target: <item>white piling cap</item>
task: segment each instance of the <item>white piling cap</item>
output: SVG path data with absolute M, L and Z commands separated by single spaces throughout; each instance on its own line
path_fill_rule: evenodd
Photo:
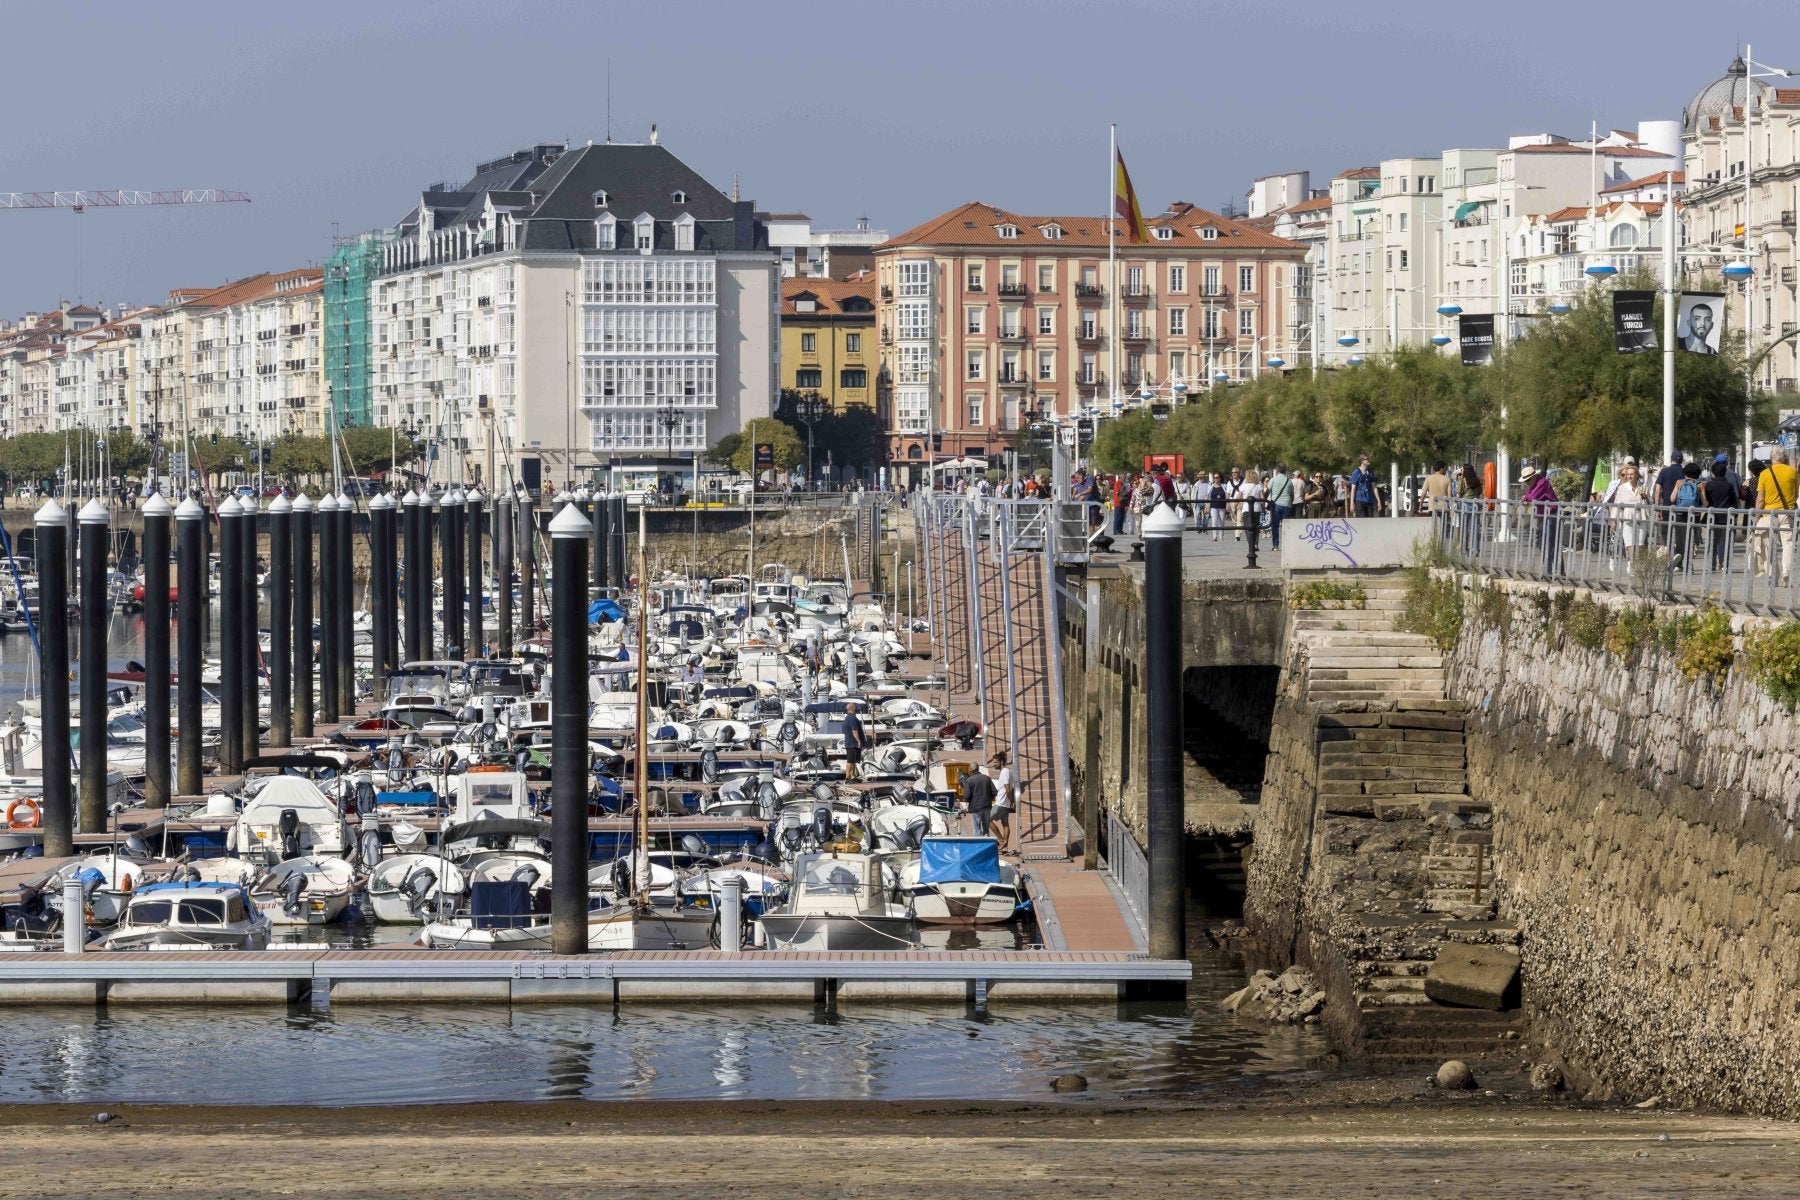
M 1147 538 L 1180 538 L 1184 529 L 1184 523 L 1178 511 L 1174 508 L 1165 504 L 1159 504 L 1152 512 L 1144 517 L 1140 528 L 1143 536 Z
M 465 497 L 459 485 L 449 490 L 444 496 L 442 501 L 444 505 L 459 507 L 465 503 Z
M 140 510 L 143 517 L 166 517 L 175 511 L 161 492 L 157 490 L 148 498 Z
M 235 518 L 241 515 L 242 509 L 235 497 L 228 496 L 223 503 L 218 506 L 217 513 L 220 518 Z
M 68 522 L 68 516 L 65 510 L 53 499 L 49 499 L 36 513 L 34 517 L 35 524 L 42 526 L 66 526 Z
M 369 507 L 371 511 L 380 510 L 387 510 L 394 507 L 394 500 L 385 492 L 378 492 L 370 502 Z
M 418 494 L 412 488 L 405 491 L 401 504 L 409 506 L 416 506 L 419 502 Z
M 486 499 L 478 486 L 472 486 L 465 495 L 466 502 L 470 504 L 476 504 L 481 503 Z
M 293 504 L 283 492 L 273 500 L 267 511 L 272 515 L 286 515 L 292 512 Z
M 243 497 L 239 499 L 240 515 L 254 517 L 259 511 L 259 501 L 254 497 Z
M 337 508 L 337 500 L 330 494 L 328 493 L 320 499 L 316 506 L 316 511 L 322 514 L 325 513 L 335 512 Z
M 315 507 L 314 503 L 306 493 L 302 492 L 294 499 L 293 510 L 297 513 L 311 513 Z
M 92 498 L 80 511 L 77 518 L 80 524 L 108 524 L 110 520 L 110 512 L 105 504 L 97 498 Z
M 549 532 L 553 538 L 586 538 L 592 529 L 590 522 L 582 515 L 576 504 L 570 503 L 562 506 L 560 511 L 549 524 Z
M 204 510 L 198 501 L 191 496 L 184 498 L 175 510 L 175 516 L 177 521 L 201 520 L 204 516 Z

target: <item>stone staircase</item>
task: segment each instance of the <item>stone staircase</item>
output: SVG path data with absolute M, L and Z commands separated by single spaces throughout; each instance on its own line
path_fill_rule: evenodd
M 1394 630 L 1395 620 L 1405 605 L 1403 584 L 1363 579 L 1367 599 L 1362 608 L 1334 607 L 1296 610 L 1290 631 L 1306 671 L 1306 693 L 1309 700 L 1320 703 L 1389 698 L 1442 699 L 1445 694 L 1443 656 L 1429 637 Z

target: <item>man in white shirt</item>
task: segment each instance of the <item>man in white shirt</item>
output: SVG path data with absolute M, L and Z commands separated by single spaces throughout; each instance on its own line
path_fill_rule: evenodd
M 989 830 L 996 839 L 1001 853 L 1008 852 L 1011 829 L 1010 820 L 1016 805 L 1014 776 L 1010 767 L 1007 752 L 999 751 L 990 758 L 990 765 L 995 771 L 994 781 L 996 794 L 989 818 Z

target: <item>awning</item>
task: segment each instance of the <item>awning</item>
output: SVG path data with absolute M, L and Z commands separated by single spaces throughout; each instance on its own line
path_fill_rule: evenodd
M 1479 208 L 1483 201 L 1465 201 L 1456 208 L 1453 219 L 1459 222 L 1463 221 L 1472 213 Z

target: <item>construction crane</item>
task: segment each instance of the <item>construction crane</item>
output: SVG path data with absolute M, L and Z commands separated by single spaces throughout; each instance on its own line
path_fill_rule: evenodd
M 108 207 L 205 204 L 251 202 L 251 197 L 245 192 L 213 188 L 162 190 L 105 189 L 39 192 L 0 192 L 0 209 L 40 209 L 67 208 L 79 213 L 90 207 Z

